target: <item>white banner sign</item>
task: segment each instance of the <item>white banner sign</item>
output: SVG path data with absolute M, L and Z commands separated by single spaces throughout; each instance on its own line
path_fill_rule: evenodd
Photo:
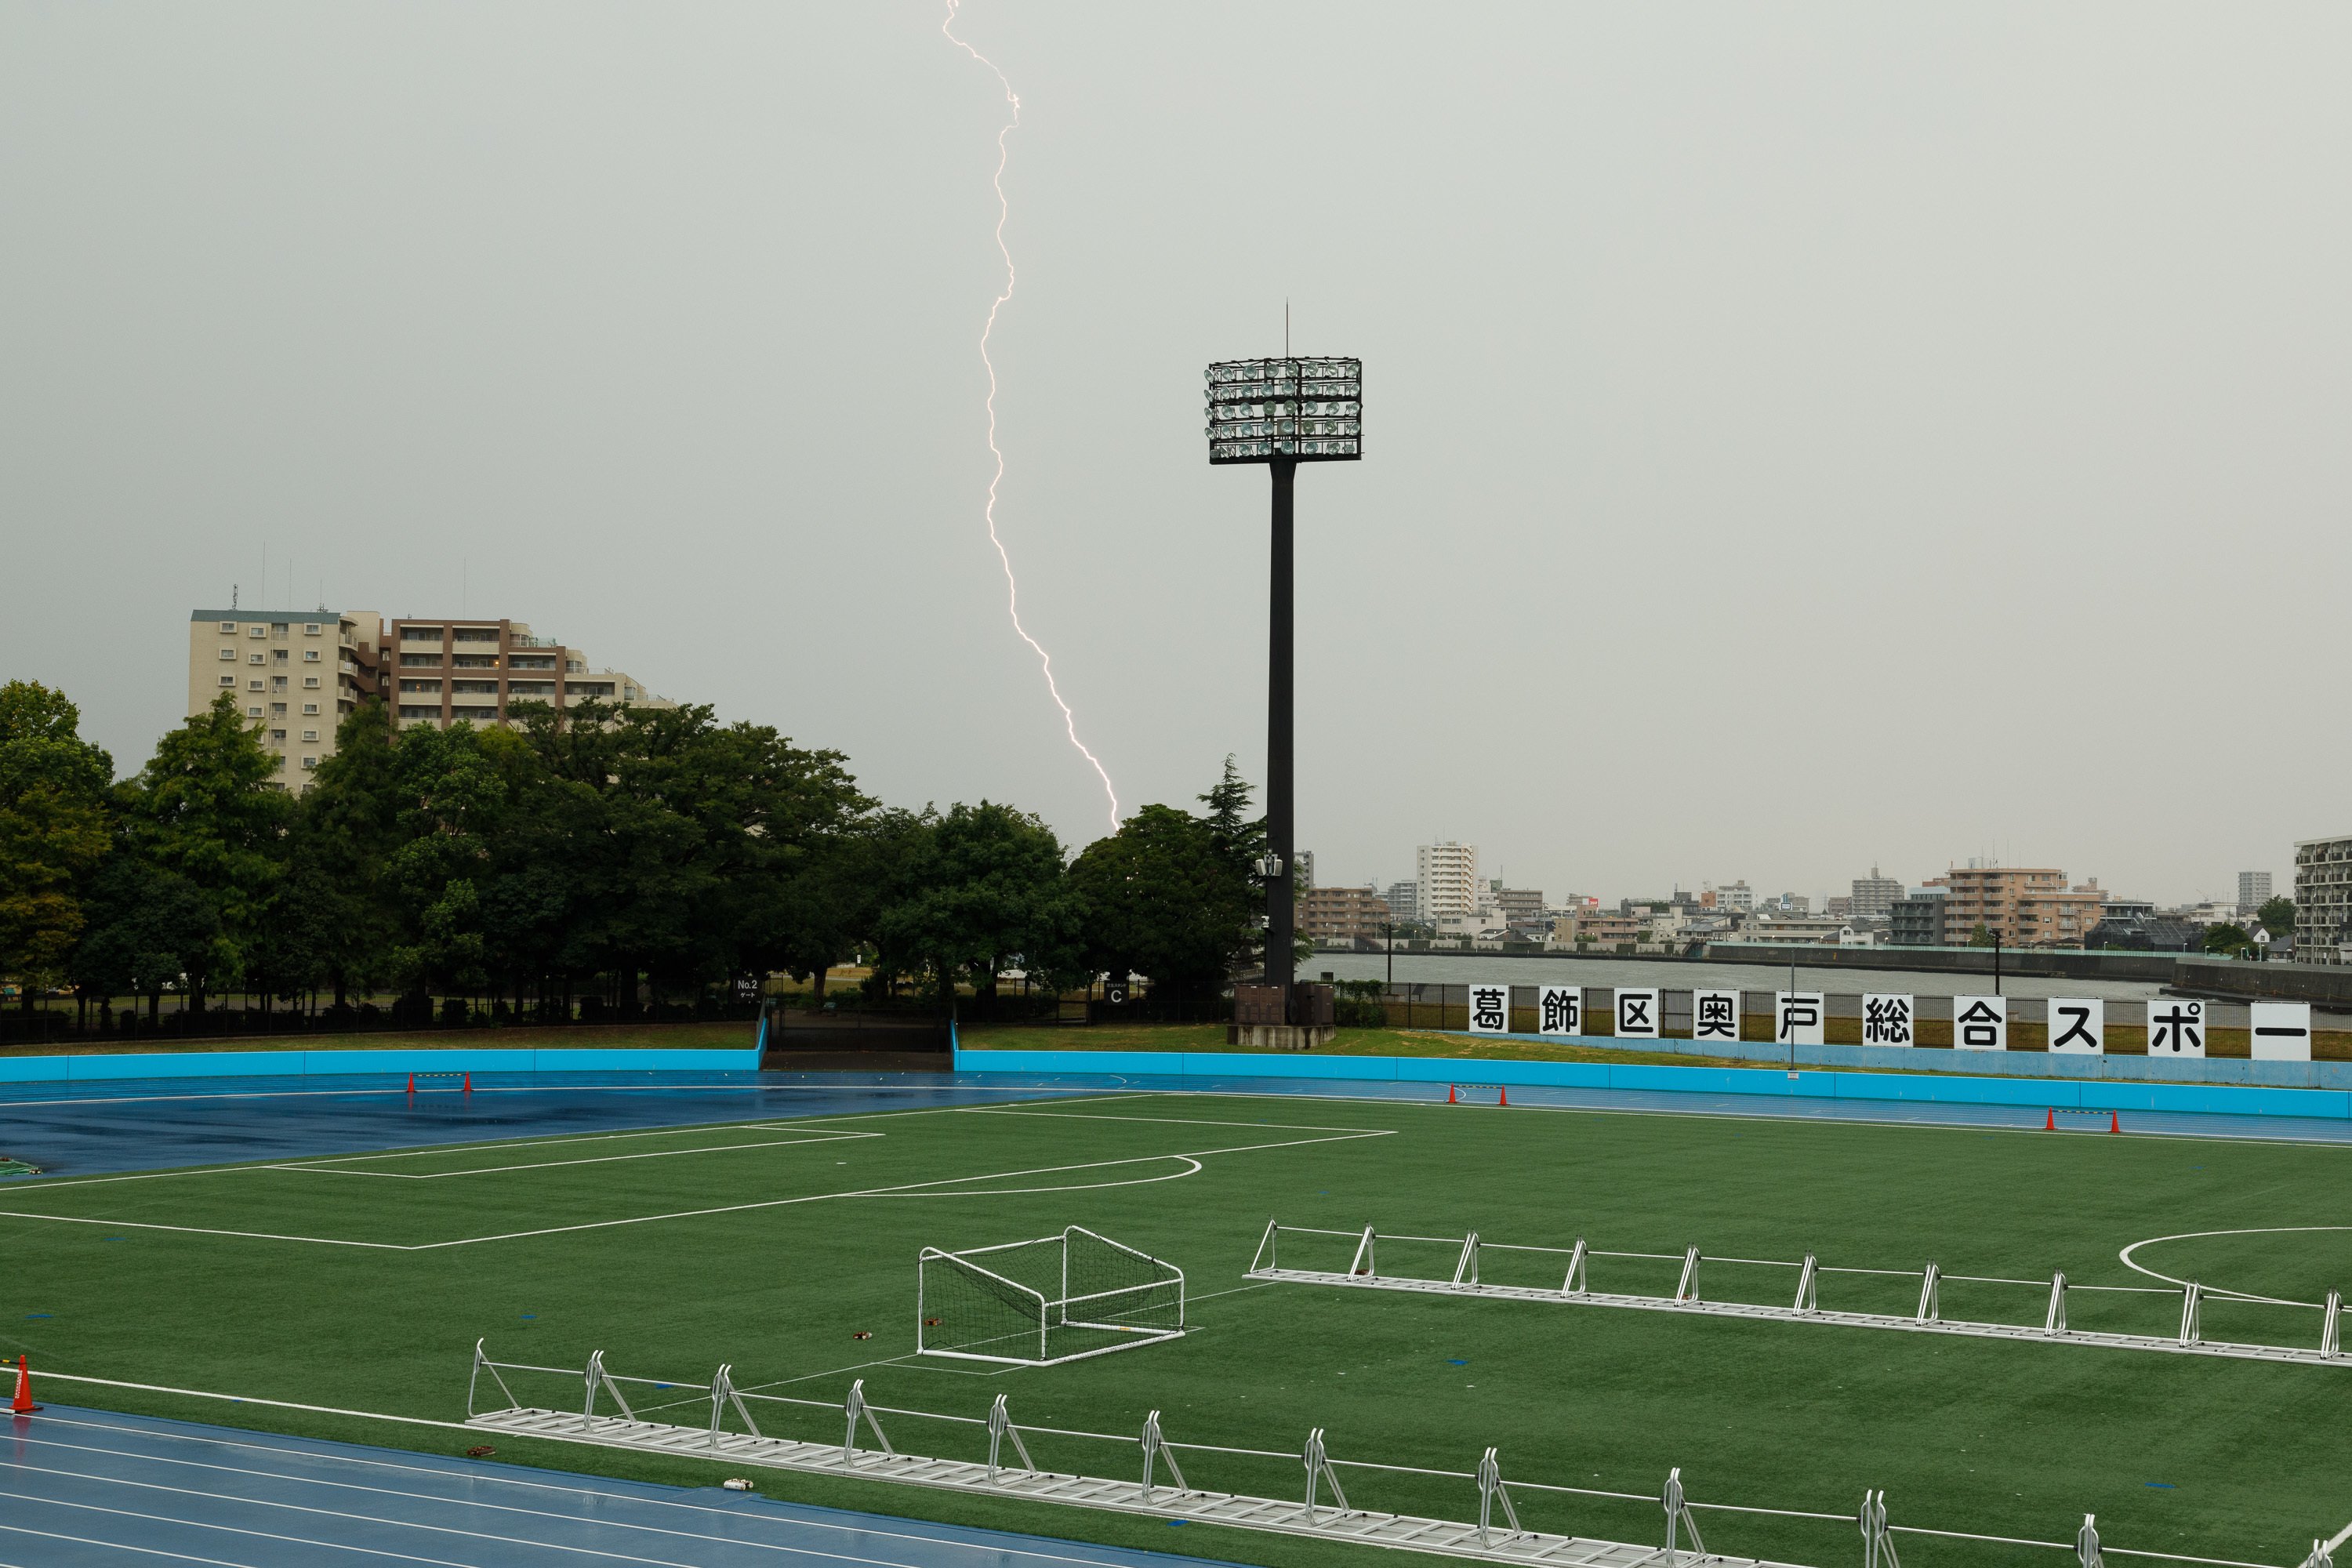
M 1909 994 L 1865 994 L 1863 999 L 1864 1007 L 1862 1041 L 1863 1045 L 1908 1047 L 1916 1045 L 1915 999 Z
M 1820 993 L 1776 992 L 1775 1026 L 1775 1044 L 1822 1046 L 1824 1042 L 1825 995 Z
M 2048 1004 L 2047 1032 L 2049 1051 L 2055 1054 L 2104 1055 L 2104 1002 L 2099 999 L 2053 998 Z
M 1468 986 L 1468 1027 L 1470 1032 L 1484 1034 L 1504 1034 L 1509 1031 L 1509 987 L 1506 984 L 1474 984 Z
M 1614 992 L 1616 1037 L 1660 1037 L 1662 1002 L 1660 990 L 1653 988 L 1617 988 Z
M 2251 1005 L 2252 1050 L 2252 1059 L 2306 1061 L 2311 1060 L 2311 1009 L 2308 1004 L 2255 1002 Z
M 1540 1035 L 1575 1037 L 1583 1035 L 1581 987 L 1547 984 L 1539 987 L 1538 1030 Z
M 2200 999 L 2159 997 L 2147 1003 L 2147 1055 L 2151 1058 L 2200 1058 L 2206 1057 L 2205 1003 Z
M 2006 1050 L 2008 1020 L 2004 997 L 1957 995 L 1953 999 L 1953 1046 L 1958 1050 Z
M 1736 1041 L 1740 1037 L 1741 994 L 1736 990 L 1694 990 L 1693 994 L 1693 1026 L 1695 1040 L 1716 1039 Z

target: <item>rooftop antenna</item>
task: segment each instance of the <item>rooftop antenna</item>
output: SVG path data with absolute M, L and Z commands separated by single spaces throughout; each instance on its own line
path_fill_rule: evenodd
M 233 584 L 232 594 L 232 607 L 233 611 L 239 607 L 239 586 Z
M 1290 358 L 1290 302 L 1286 297 L 1285 307 L 1285 359 Z

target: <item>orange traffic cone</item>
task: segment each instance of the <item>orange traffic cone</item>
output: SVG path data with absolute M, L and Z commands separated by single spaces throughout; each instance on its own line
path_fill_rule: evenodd
M 28 1415 L 42 1409 L 33 1400 L 28 1369 L 25 1356 L 20 1352 L 15 1393 L 10 1406 L 10 1412 L 15 1415 Z
M 406 1089 L 408 1095 L 413 1096 L 415 1092 L 415 1076 L 413 1072 L 408 1075 Z
M 1457 1086 L 1449 1083 L 1448 1098 L 1446 1103 L 1450 1105 L 1457 1103 Z
M 1498 1106 L 1507 1108 L 1508 1104 L 1507 1098 L 1507 1086 L 1500 1086 L 1498 1089 Z
M 2045 1112 L 2045 1126 L 2044 1131 L 2056 1131 L 2054 1120 L 2054 1107 Z
M 2111 1110 L 2111 1124 L 2109 1130 L 2111 1133 L 2120 1133 L 2119 1113 Z
M 465 1075 L 463 1081 L 463 1092 L 469 1097 L 471 1092 L 470 1072 L 468 1069 Z

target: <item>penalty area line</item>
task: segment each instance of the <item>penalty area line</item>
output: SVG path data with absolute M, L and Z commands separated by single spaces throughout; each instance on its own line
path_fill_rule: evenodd
M 1239 1153 L 1393 1135 L 1386 1131 L 1363 1131 L 1326 1137 L 1149 1155 L 952 1177 L 886 1187 L 814 1194 L 638 1216 L 415 1245 L 399 1249 L 421 1251 L 681 1219 L 697 1218 L 842 1199 L 922 1195 L 928 1189 L 1169 1161 L 1195 1161 L 1220 1154 Z M 1004 1195 L 983 1194 L 938 1194 L 942 1196 Z
M 93 1226 L 398 1251 L 417 1252 L 677 1220 L 707 1217 L 835 1200 L 904 1197 L 979 1197 L 1013 1195 L 1016 1193 L 1090 1189 L 1059 1186 L 967 1193 L 936 1192 L 930 1189 L 971 1185 L 995 1181 L 1168 1162 L 1190 1163 L 1194 1169 L 1151 1180 L 1179 1179 L 1200 1173 L 1199 1161 L 1209 1157 L 1395 1135 L 1388 1130 L 1362 1130 L 1304 1139 L 971 1174 L 883 1187 L 808 1194 L 776 1199 L 424 1243 L 403 1244 L 245 1231 L 0 1209 L 0 1216 Z

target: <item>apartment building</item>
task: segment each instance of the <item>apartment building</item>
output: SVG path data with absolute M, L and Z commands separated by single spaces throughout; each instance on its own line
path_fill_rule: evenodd
M 1746 913 L 1754 908 L 1754 895 L 1748 884 L 1743 879 L 1727 886 L 1706 889 L 1701 896 L 1702 905 L 1727 911 Z
M 2242 914 L 2252 915 L 2273 898 L 2273 874 L 2266 871 L 2241 871 L 2237 876 L 2237 906 Z
M 230 610 L 195 609 L 190 620 L 187 710 L 191 717 L 205 711 L 222 693 L 233 693 L 245 718 L 260 731 L 264 746 L 278 761 L 273 784 L 298 793 L 307 788 L 317 768 L 333 751 L 337 724 L 374 689 L 373 653 L 382 619 L 369 612 Z
M 310 787 L 316 771 L 334 751 L 337 724 L 363 700 L 381 697 L 403 725 L 507 722 L 509 700 L 535 700 L 562 707 L 588 700 L 656 707 L 674 707 L 624 673 L 592 669 L 584 653 L 537 637 L 520 622 L 388 620 L 373 611 L 264 611 L 235 608 L 191 612 L 187 712 L 201 713 L 223 692 L 232 692 L 279 765 L 272 784 L 298 794 Z
M 1950 870 L 1946 875 L 1945 927 L 1948 942 L 1963 942 L 1980 926 L 2006 944 L 2017 946 L 2079 947 L 2102 917 L 2105 896 L 2094 881 L 2080 888 L 2070 887 L 2063 869 L 1972 866 Z
M 443 729 L 462 720 L 478 725 L 509 722 L 510 701 L 540 701 L 562 710 L 589 700 L 626 706 L 675 707 L 627 675 L 609 668 L 596 670 L 583 651 L 533 634 L 529 624 L 511 620 L 430 620 L 402 618 L 384 622 L 375 654 L 385 697 L 401 725 L 430 724 Z
M 1312 888 L 1302 893 L 1298 907 L 1298 930 L 1318 943 L 1381 942 L 1393 919 L 1389 903 L 1374 887 Z
M 1846 910 L 1839 911 L 1832 907 L 1832 913 L 1842 912 L 1859 919 L 1884 919 L 1888 917 L 1895 902 L 1906 896 L 1906 887 L 1899 879 L 1884 878 L 1874 864 L 1868 878 L 1852 879 Z M 1837 900 L 1829 900 L 1833 907 Z
M 2334 965 L 2352 962 L 2352 835 L 2295 842 L 2294 899 L 2296 910 L 2293 958 L 2296 963 Z
M 1433 922 L 1449 916 L 1471 915 L 1491 901 L 1491 894 L 1478 878 L 1476 846 L 1443 840 L 1435 845 L 1416 847 L 1416 905 L 1420 920 Z
M 1949 889 L 1941 885 L 1929 885 L 1913 889 L 1889 907 L 1889 944 L 1910 946 L 1943 946 L 1950 940 L 1947 930 L 1945 903 Z
M 1420 918 L 1417 883 L 1411 881 L 1400 881 L 1390 885 L 1384 897 L 1394 920 L 1401 921 L 1418 921 Z

